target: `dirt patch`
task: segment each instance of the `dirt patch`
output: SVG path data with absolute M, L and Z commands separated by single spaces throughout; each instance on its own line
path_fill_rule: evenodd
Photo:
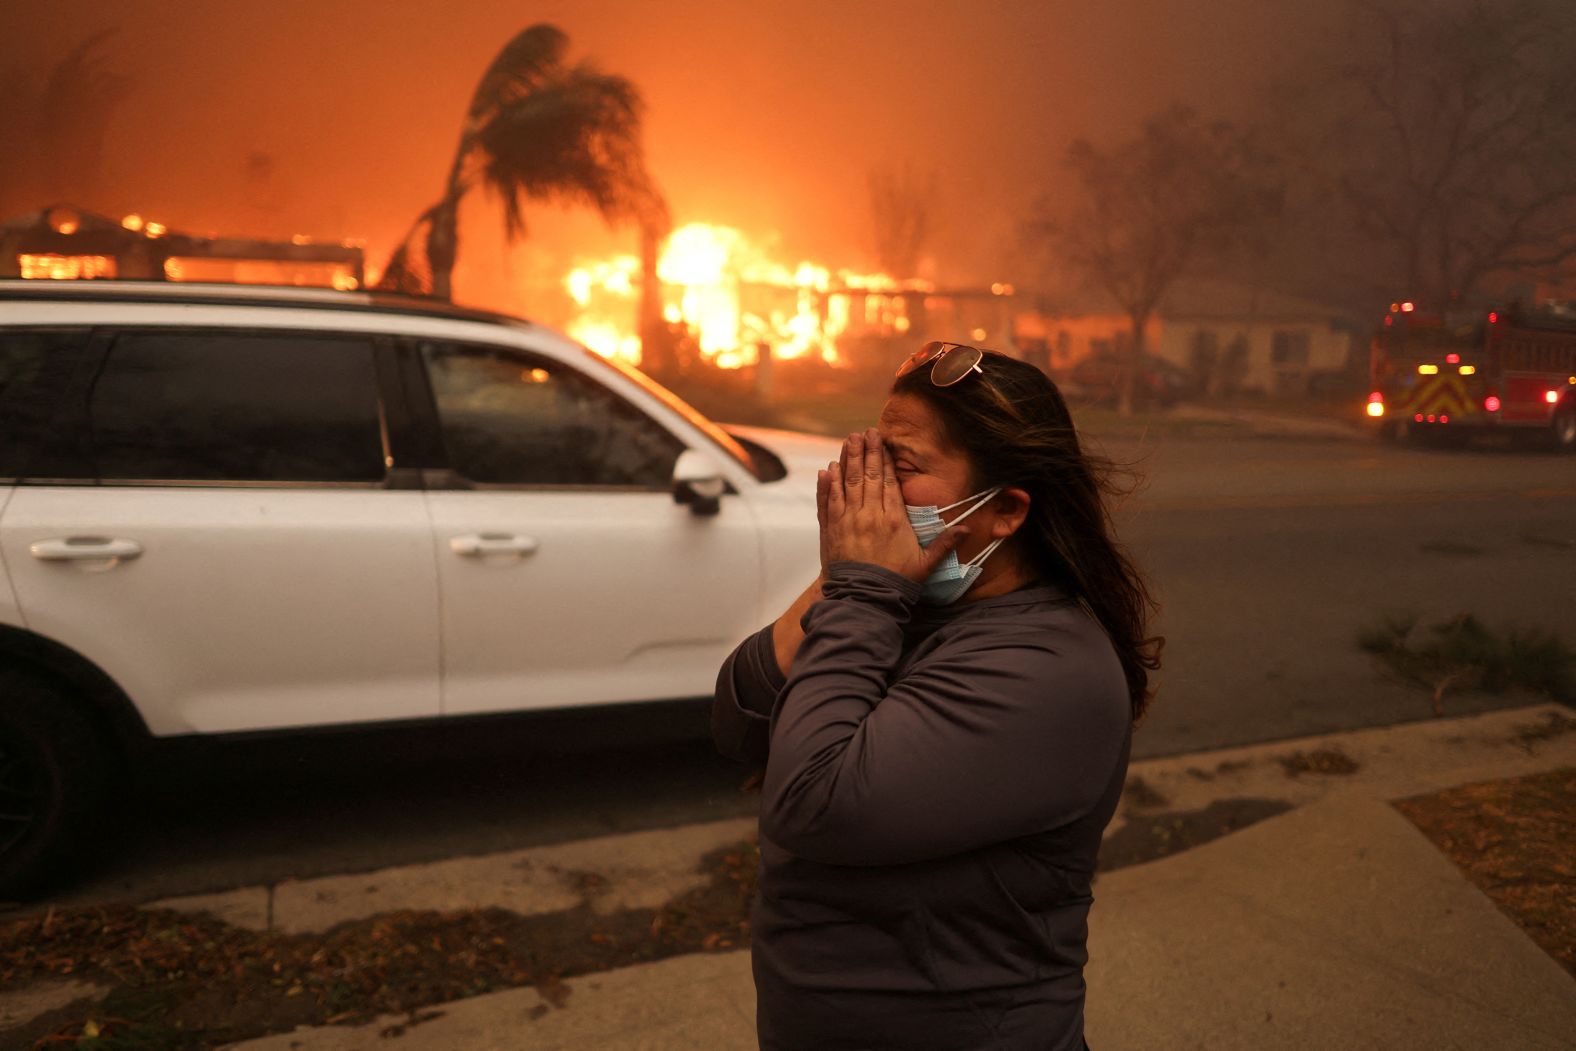
M 1130 810 L 1149 810 L 1166 806 L 1169 802 L 1168 798 L 1139 776 L 1133 776 L 1128 779 L 1124 787 L 1122 798 L 1123 804 Z
M 1106 838 L 1101 846 L 1099 865 L 1100 871 L 1111 871 L 1132 865 L 1159 859 L 1203 844 L 1291 809 L 1291 804 L 1280 800 L 1253 798 L 1216 800 L 1200 810 L 1129 816 L 1121 828 Z
M 1244 760 L 1232 761 L 1228 760 L 1217 763 L 1213 770 L 1209 770 L 1198 767 L 1189 767 L 1185 769 L 1184 773 L 1195 780 L 1203 782 L 1213 782 L 1218 776 L 1229 776 L 1249 768 L 1253 765 L 1253 760 Z
M 1288 777 L 1294 778 L 1304 774 L 1347 776 L 1357 773 L 1361 768 L 1359 763 L 1338 749 L 1320 749 L 1307 752 L 1298 751 L 1276 758 Z
M 1534 754 L 1537 745 L 1557 738 L 1576 730 L 1576 719 L 1559 712 L 1547 712 L 1541 722 L 1527 724 L 1517 728 L 1512 740 L 1529 754 Z
M 213 917 L 123 906 L 58 909 L 0 926 L 0 986 L 15 988 L 43 978 L 77 976 L 112 988 L 106 1000 L 42 1019 L 0 1037 L 5 1047 L 71 1047 L 87 1035 L 98 1049 L 205 1048 L 306 1025 L 362 1023 L 384 1014 L 405 1015 L 399 1029 L 420 1023 L 433 1005 L 504 988 L 534 986 L 555 1009 L 570 1003 L 566 978 L 685 953 L 731 949 L 748 943 L 748 904 L 754 889 L 758 855 L 752 843 L 742 843 L 709 854 L 700 862 L 709 882 L 657 908 L 598 913 L 591 902 L 605 889 L 590 873 L 574 873 L 583 900 L 570 910 L 525 917 L 498 908 L 457 912 L 400 911 L 340 925 L 323 933 L 256 932 L 231 926 Z
M 1576 858 L 1570 847 L 1576 840 L 1576 767 L 1523 777 L 1463 786 L 1436 794 L 1395 802 L 1395 807 L 1413 823 L 1538 944 L 1576 977 Z

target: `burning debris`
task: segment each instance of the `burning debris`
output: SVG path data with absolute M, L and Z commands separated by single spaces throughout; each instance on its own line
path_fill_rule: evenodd
M 804 262 L 792 266 L 775 258 L 765 246 L 728 226 L 694 222 L 675 229 L 657 260 L 663 321 L 691 332 L 703 357 L 718 368 L 733 369 L 758 365 L 763 357 L 786 360 L 810 357 L 834 366 L 841 361 L 837 340 L 850 335 L 888 337 L 908 333 L 925 297 L 935 291 L 926 281 L 899 281 L 883 273 L 861 273 Z M 639 257 L 630 254 L 589 261 L 569 272 L 564 283 L 578 310 L 567 331 L 600 353 L 639 365 L 642 358 L 637 319 L 641 269 Z
M 318 286 L 352 291 L 364 284 L 363 243 L 348 239 L 339 243 L 320 244 L 300 234 L 285 243 L 251 238 L 190 235 L 169 230 L 165 225 L 134 213 L 118 220 L 66 205 L 56 205 L 0 223 L 0 277 L 65 280 L 88 279 L 126 279 Z

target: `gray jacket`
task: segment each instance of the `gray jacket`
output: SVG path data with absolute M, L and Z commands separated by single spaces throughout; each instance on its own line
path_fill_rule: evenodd
M 751 923 L 759 1037 L 767 1049 L 1078 1049 L 1082 1044 L 1086 920 L 1099 840 L 1118 803 L 1127 765 L 1131 719 L 1125 680 L 1110 641 L 1093 619 L 1058 589 L 1042 585 L 951 607 L 919 606 L 919 585 L 874 565 L 841 561 L 829 567 L 824 596 L 802 618 L 806 636 L 786 681 L 777 668 L 769 626 L 732 652 L 720 672 L 712 716 L 713 736 L 722 753 L 766 766 L 760 820 L 761 872 Z

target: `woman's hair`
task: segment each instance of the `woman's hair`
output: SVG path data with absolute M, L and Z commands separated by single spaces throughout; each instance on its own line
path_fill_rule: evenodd
M 1143 714 L 1152 695 L 1148 673 L 1158 669 L 1164 638 L 1147 635 L 1149 618 L 1158 608 L 1136 566 L 1116 540 L 1105 497 L 1123 491 L 1112 482 L 1117 469 L 1109 460 L 1083 450 L 1065 402 L 1055 384 L 1035 366 L 996 352 L 986 351 L 978 372 L 945 389 L 932 384 L 928 364 L 896 379 L 891 393 L 917 396 L 933 408 L 942 421 L 946 439 L 965 453 L 974 473 L 972 490 L 1016 486 L 1030 493 L 1029 516 L 1014 538 L 1042 579 L 1059 585 L 1087 605 L 1113 642 L 1125 674 L 1135 721 Z

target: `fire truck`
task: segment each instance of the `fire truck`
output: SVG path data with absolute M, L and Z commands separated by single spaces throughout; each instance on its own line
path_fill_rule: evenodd
M 1563 451 L 1576 452 L 1576 311 L 1558 307 L 1526 308 L 1519 306 L 1467 312 L 1425 313 L 1412 302 L 1394 303 L 1373 340 L 1371 351 L 1371 388 L 1365 413 L 1382 438 L 1418 438 L 1445 442 L 1488 433 L 1550 436 Z

